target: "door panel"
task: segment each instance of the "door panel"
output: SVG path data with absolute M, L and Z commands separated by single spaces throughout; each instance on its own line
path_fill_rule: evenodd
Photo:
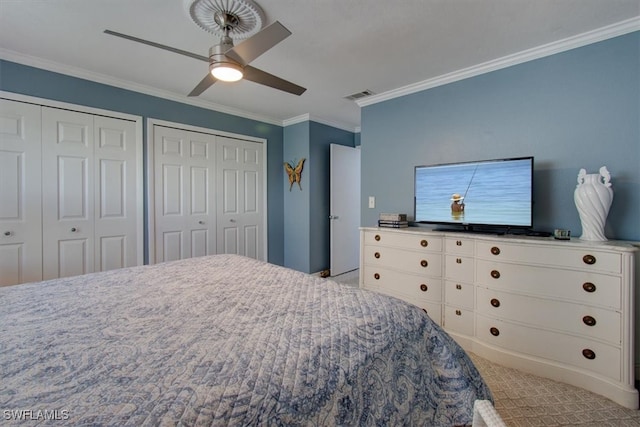
M 331 274 L 335 276 L 359 268 L 359 235 L 360 213 L 360 149 L 334 144 L 330 144 L 330 219 Z
M 127 254 L 134 251 L 127 251 L 127 240 L 125 236 L 111 236 L 107 237 L 99 237 L 100 247 L 99 251 L 100 255 L 99 266 L 100 264 L 102 272 L 103 271 L 120 268 L 127 266 Z
M 93 115 L 44 107 L 42 107 L 42 137 L 47 143 L 43 144 L 42 151 L 43 158 L 42 169 L 43 176 L 48 177 L 42 184 L 43 222 L 43 280 L 87 273 L 94 271 L 94 192 Z
M 160 262 L 212 254 L 216 252 L 215 237 L 215 183 L 211 181 L 215 178 L 215 136 L 155 125 L 154 130 L 155 209 L 155 259 L 150 262 Z
M 41 184 L 42 180 L 41 169 L 41 115 L 39 106 L 8 100 L 0 100 L 0 286 L 42 280 L 42 229 Z
M 218 234 L 217 238 L 218 252 L 239 254 L 258 259 L 264 259 L 262 235 L 264 226 L 263 215 L 264 198 L 263 189 L 263 146 L 259 143 L 224 137 L 218 137 L 217 141 L 218 158 L 217 171 L 219 186 L 219 192 L 222 202 L 219 206 L 218 213 Z
M 136 189 L 137 164 L 136 129 L 134 122 L 122 119 L 94 116 L 94 127 L 95 147 L 94 151 L 95 179 L 96 184 L 94 201 L 95 209 L 94 229 L 95 235 L 95 271 L 103 271 L 137 265 L 137 211 L 143 207 L 137 205 L 138 197 Z

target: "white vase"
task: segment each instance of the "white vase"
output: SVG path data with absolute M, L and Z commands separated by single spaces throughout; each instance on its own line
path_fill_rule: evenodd
M 585 169 L 580 169 L 577 180 L 578 184 L 574 192 L 574 200 L 578 211 L 582 226 L 582 234 L 579 239 L 591 241 L 606 241 L 607 239 L 604 234 L 605 223 L 613 198 L 613 191 L 610 181 L 611 176 L 605 165 L 599 169 L 599 174 L 587 174 Z

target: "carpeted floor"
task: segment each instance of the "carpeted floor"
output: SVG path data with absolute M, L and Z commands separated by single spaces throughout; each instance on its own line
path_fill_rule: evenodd
M 495 364 L 474 354 L 469 354 L 494 394 L 495 408 L 508 426 L 591 426 L 595 427 L 610 426 L 640 426 L 640 411 L 627 409 L 610 400 L 586 390 Z
M 496 409 L 508 427 L 535 426 L 588 426 L 599 427 L 640 426 L 640 411 L 627 409 L 601 396 L 579 388 L 498 365 L 471 353 L 469 354 L 494 395 Z M 332 277 L 335 281 L 357 287 L 359 277 L 357 269 L 355 271 Z

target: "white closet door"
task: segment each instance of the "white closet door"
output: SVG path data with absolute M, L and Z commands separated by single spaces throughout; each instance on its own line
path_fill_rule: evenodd
M 41 210 L 41 121 L 40 106 L 8 100 L 0 100 L 0 286 L 11 285 L 24 282 L 38 281 L 42 279 Z
M 215 167 L 215 136 L 207 134 L 165 127 L 156 125 L 154 131 L 155 230 L 155 263 L 212 254 L 216 253 L 215 236 L 215 176 L 213 172 Z
M 264 205 L 263 176 L 263 149 L 260 143 L 218 136 L 217 141 L 217 156 L 218 160 L 216 166 L 218 181 L 218 214 L 217 239 L 218 253 L 231 253 L 244 255 L 256 259 L 264 259 L 263 242 L 263 229 L 264 225 L 263 214 Z
M 134 122 L 122 119 L 94 116 L 95 192 L 94 204 L 95 214 L 95 271 L 101 271 L 137 265 L 137 202 L 136 175 L 137 165 L 136 128 Z
M 94 172 L 94 144 L 93 115 L 46 107 L 42 107 L 42 153 L 43 157 L 42 170 L 43 178 L 43 279 L 47 279 L 77 275 L 94 271 Z

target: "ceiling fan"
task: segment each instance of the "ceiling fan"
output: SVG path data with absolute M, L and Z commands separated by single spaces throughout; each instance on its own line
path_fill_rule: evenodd
M 299 96 L 307 89 L 256 68 L 248 64 L 283 40 L 291 34 L 289 30 L 277 21 L 263 29 L 255 28 L 261 22 L 257 15 L 246 19 L 242 13 L 237 13 L 228 5 L 234 1 L 224 3 L 224 9 L 215 2 L 195 0 L 190 0 L 191 16 L 197 24 L 206 30 L 220 35 L 220 42 L 210 48 L 208 57 L 107 29 L 104 33 L 208 62 L 210 71 L 187 96 L 197 96 L 201 94 L 218 80 L 225 81 L 236 81 L 243 78 L 247 80 Z M 234 0 L 244 6 L 250 4 L 252 13 L 259 13 L 261 18 L 262 14 L 257 5 L 249 0 Z M 235 47 L 230 33 L 251 35 Z M 201 17 L 203 13 L 207 14 L 206 18 Z M 212 13 L 213 22 L 210 18 Z

